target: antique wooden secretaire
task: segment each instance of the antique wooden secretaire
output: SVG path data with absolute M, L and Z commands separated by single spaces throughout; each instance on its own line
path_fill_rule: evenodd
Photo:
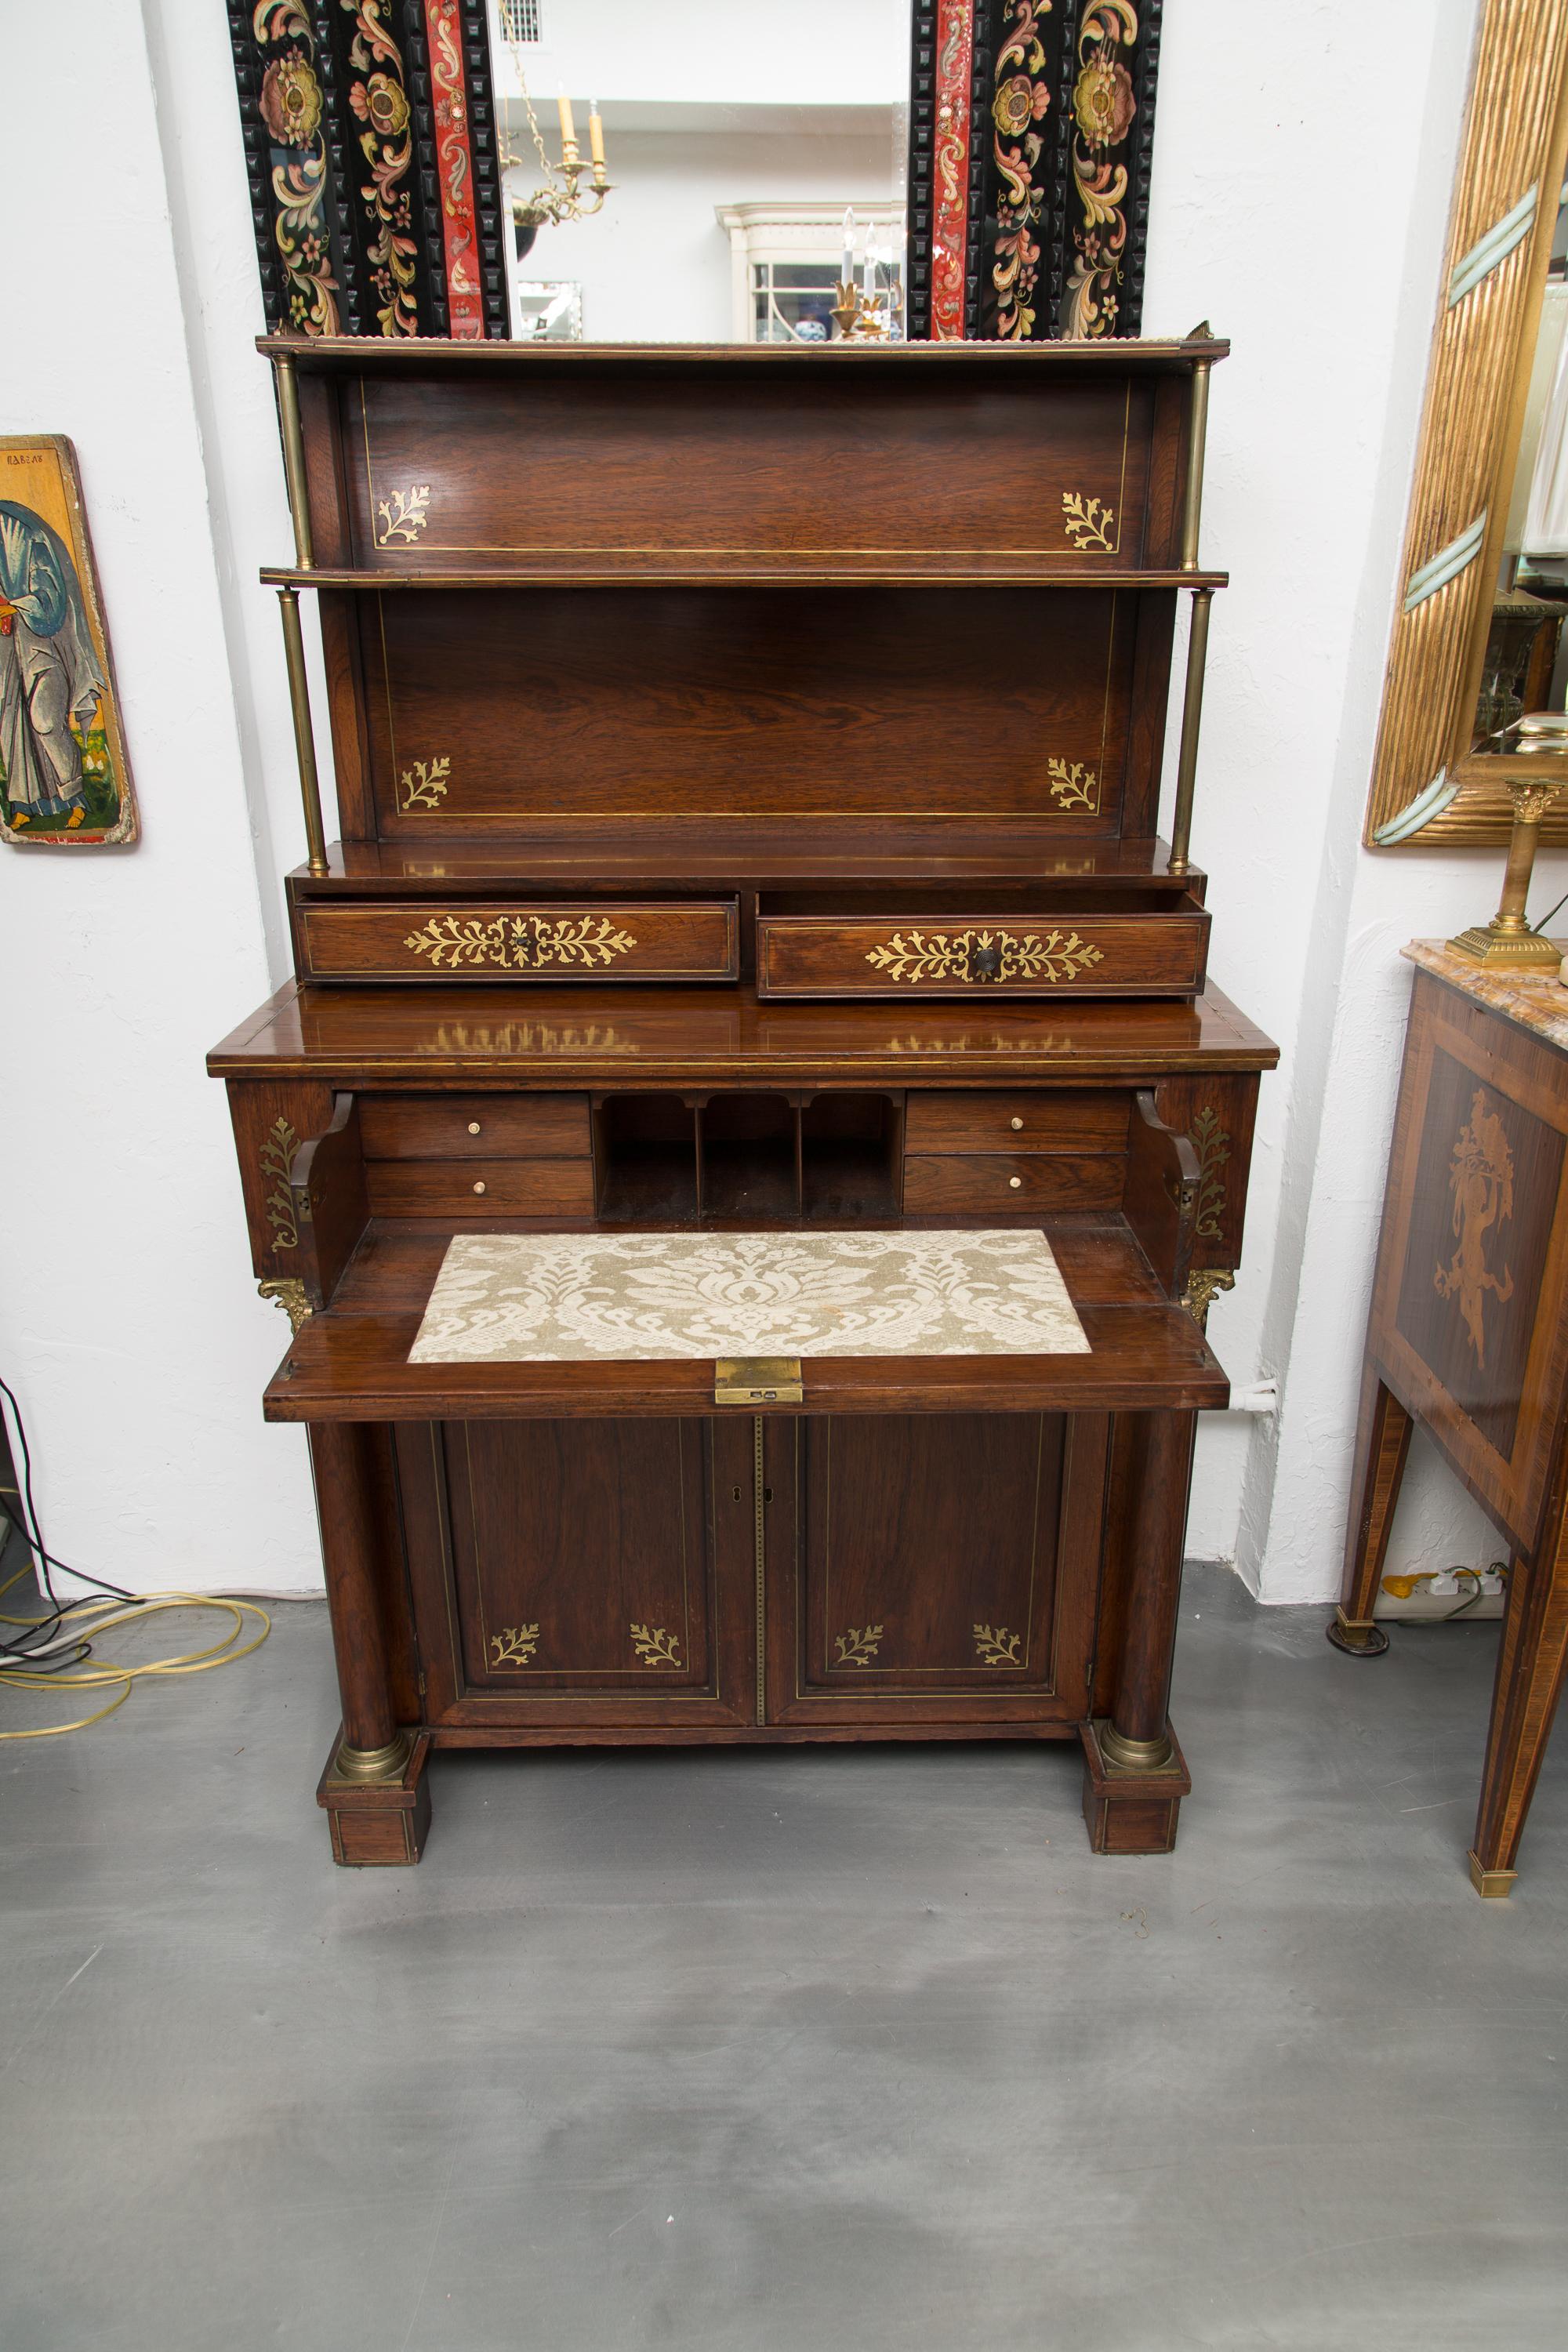
M 1198 509 L 1208 372 L 1226 349 L 1203 332 L 1185 343 L 615 349 L 272 339 L 296 559 L 277 572 L 311 854 L 288 883 L 297 977 L 209 1057 L 229 1088 L 256 1275 L 293 1326 L 266 1413 L 309 1425 L 343 1714 L 319 1791 L 342 1863 L 415 1862 L 427 1824 L 429 1751 L 479 1746 L 1002 1738 L 1081 1741 L 1086 1818 L 1098 1851 L 1164 1850 L 1190 1782 L 1166 1711 L 1195 1412 L 1227 1400 L 1203 1314 L 1238 1264 L 1257 1084 L 1275 1049 L 1205 981 L 1210 914 L 1187 848 L 1212 572 L 1199 567 Z M 319 601 L 341 841 L 322 841 L 299 597 Z M 1192 603 L 1180 782 L 1170 848 L 1155 836 L 1176 610 Z

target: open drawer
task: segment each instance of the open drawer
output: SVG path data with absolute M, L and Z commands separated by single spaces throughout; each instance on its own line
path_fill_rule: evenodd
M 855 894 L 763 894 L 757 921 L 756 981 L 758 998 L 928 998 L 987 994 L 1009 997 L 1191 997 L 1202 990 L 1211 919 L 1197 898 L 1175 882 L 1138 890 L 1100 891 L 1092 898 L 1052 886 L 924 895 L 884 890 Z

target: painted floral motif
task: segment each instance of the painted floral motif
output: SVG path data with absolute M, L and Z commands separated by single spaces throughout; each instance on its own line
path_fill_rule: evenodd
M 1046 58 L 1038 30 L 1040 17 L 1050 13 L 1053 0 L 1012 0 L 1012 24 L 997 53 L 992 115 L 995 131 L 993 152 L 1000 178 L 992 278 L 998 297 L 995 333 L 1002 340 L 1027 340 L 1032 333 L 1037 315 L 1031 302 L 1037 278 L 1041 252 L 1037 235 L 1044 193 L 1037 178 L 1044 142 L 1037 128 L 1049 111 L 1050 93 L 1045 75 Z
M 1468 1337 L 1479 1368 L 1485 1369 L 1485 1297 L 1489 1291 L 1500 1307 L 1512 1297 L 1514 1286 L 1510 1265 L 1505 1265 L 1500 1276 L 1488 1265 L 1488 1252 L 1500 1228 L 1512 1218 L 1514 1193 L 1514 1162 L 1502 1117 L 1488 1110 L 1486 1092 L 1479 1087 L 1474 1093 L 1469 1121 L 1461 1130 L 1451 1155 L 1449 1187 L 1452 1197 L 1451 1227 L 1458 1244 L 1448 1265 L 1435 1267 L 1435 1287 L 1444 1299 L 1458 1297 Z
M 477 239 L 468 99 L 463 60 L 458 0 L 426 0 L 426 18 L 435 96 L 434 113 L 440 179 L 450 334 L 456 341 L 482 339 L 484 323 L 480 289 L 474 270 Z
M 322 110 L 321 92 L 311 67 L 300 53 L 292 51 L 269 65 L 263 78 L 258 102 L 262 120 L 272 136 L 279 144 L 302 147 L 309 143 L 319 127 Z
M 1111 151 L 1124 144 L 1137 111 L 1132 82 L 1121 53 L 1131 51 L 1139 37 L 1139 19 L 1130 0 L 1090 0 L 1078 37 L 1079 75 L 1071 100 L 1074 128 L 1071 160 L 1074 186 L 1083 217 L 1073 232 L 1076 252 L 1068 285 L 1065 331 L 1070 337 L 1102 337 L 1115 332 L 1128 226 L 1125 209 L 1130 177 L 1124 163 L 1113 160 Z
M 286 276 L 288 322 L 295 331 L 311 335 L 336 335 L 341 325 L 325 215 L 327 188 L 325 146 L 321 133 L 322 97 L 314 68 L 315 44 L 305 16 L 294 0 L 258 0 L 251 19 L 252 37 L 259 50 L 288 43 L 269 62 L 263 76 L 257 106 L 273 148 L 270 185 L 274 207 L 272 235 Z
M 939 0 L 931 277 L 931 339 L 963 340 L 967 244 L 971 81 L 973 69 L 974 0 Z
M 376 316 L 384 337 L 417 334 L 419 322 L 415 294 L 416 241 L 412 233 L 412 197 L 405 182 L 413 162 L 410 110 L 403 81 L 403 59 L 384 21 L 390 0 L 340 0 L 356 27 L 348 55 L 352 69 L 365 79 L 352 81 L 347 97 L 353 114 L 368 125 L 359 142 L 371 175 L 359 193 L 376 226 L 368 249 L 371 283 L 380 299 Z

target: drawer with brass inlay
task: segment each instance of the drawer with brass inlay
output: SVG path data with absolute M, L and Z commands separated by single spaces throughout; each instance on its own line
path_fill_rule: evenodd
M 1039 1213 L 1116 1209 L 1122 1200 L 1126 1163 L 1124 1154 L 908 1156 L 903 1162 L 903 1208 L 910 1215 L 947 1213 L 979 1216 L 1011 1211 Z
M 360 1125 L 363 1153 L 368 1160 L 426 1160 L 509 1157 L 536 1159 L 590 1157 L 592 1149 L 587 1097 L 582 1094 L 522 1093 L 510 1095 L 361 1097 Z
M 757 992 L 760 998 L 867 996 L 880 998 L 1000 995 L 1009 997 L 1190 997 L 1203 986 L 1210 919 L 1195 907 L 1191 911 L 1144 914 L 874 916 L 762 915 L 757 922 Z
M 738 975 L 738 900 L 415 901 L 362 905 L 303 898 L 298 906 L 300 969 L 310 978 L 364 981 L 416 980 L 574 982 L 592 982 L 732 980 Z
M 470 1160 L 457 1163 L 430 1160 L 368 1160 L 365 1164 L 367 1205 L 371 1215 L 591 1217 L 595 1206 L 591 1160 Z
M 1005 1091 L 910 1090 L 906 1097 L 905 1150 L 912 1153 L 962 1154 L 1122 1151 L 1127 1144 L 1131 1102 L 1126 1091 L 1076 1088 L 1047 1091 Z

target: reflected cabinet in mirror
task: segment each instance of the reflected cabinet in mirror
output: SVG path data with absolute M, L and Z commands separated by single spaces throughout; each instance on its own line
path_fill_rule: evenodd
M 626 343 L 1090 338 L 1139 333 L 1161 0 L 793 0 L 785 9 L 739 8 L 715 0 L 228 0 L 232 42 L 268 327 L 294 333 Z
M 1568 840 L 1568 797 L 1549 800 L 1543 787 L 1564 782 L 1563 728 L 1551 721 L 1568 703 L 1568 215 L 1561 199 L 1568 151 L 1568 9 L 1484 0 L 1452 207 L 1365 831 L 1371 847 L 1436 846 L 1508 840 L 1523 786 L 1534 787 L 1527 809 L 1547 839 Z

